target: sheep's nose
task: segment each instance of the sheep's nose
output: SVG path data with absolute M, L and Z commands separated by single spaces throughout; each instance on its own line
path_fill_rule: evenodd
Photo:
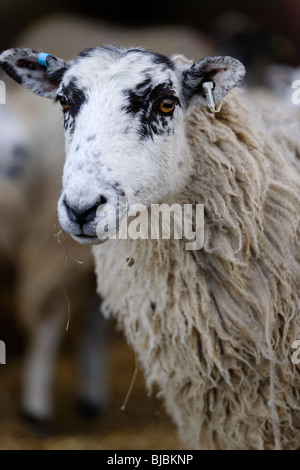
M 96 216 L 97 208 L 98 210 L 99 205 L 107 203 L 107 198 L 104 196 L 100 196 L 98 202 L 92 206 L 87 208 L 80 208 L 73 206 L 65 199 L 64 202 L 67 212 L 69 219 L 74 222 L 82 226 L 94 220 Z

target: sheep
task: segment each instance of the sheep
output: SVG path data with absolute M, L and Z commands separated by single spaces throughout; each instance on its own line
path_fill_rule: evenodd
M 1 130 L 0 147 L 0 216 L 1 220 L 0 229 L 0 263 L 1 269 L 14 258 L 14 254 L 19 243 L 22 231 L 23 217 L 26 217 L 26 207 L 23 195 L 27 172 L 28 162 L 27 158 L 30 151 L 30 144 L 26 130 L 21 121 L 10 106 L 0 106 L 0 126 Z
M 299 105 L 299 90 L 298 92 L 295 90 L 299 89 L 300 69 L 299 67 L 294 68 L 286 65 L 280 64 L 273 64 L 268 66 L 265 72 L 265 82 L 267 87 L 276 95 L 280 97 L 285 100 L 286 104 L 292 106 Z
M 187 447 L 198 449 L 296 449 L 300 444 L 298 429 L 300 422 L 299 397 L 299 371 L 291 359 L 291 345 L 300 335 L 299 307 L 300 303 L 300 144 L 297 131 L 299 112 L 285 114 L 283 109 L 261 115 L 250 108 L 237 86 L 245 74 L 243 64 L 230 57 L 208 57 L 193 63 L 180 56 L 168 57 L 139 48 L 123 49 L 107 46 L 85 50 L 69 63 L 54 56 L 41 55 L 30 49 L 11 49 L 0 54 L 0 63 L 4 70 L 27 89 L 60 103 L 63 109 L 66 151 L 62 189 L 58 202 L 58 214 L 61 227 L 80 243 L 91 245 L 96 265 L 98 292 L 105 300 L 104 312 L 119 322 L 144 371 L 149 390 L 156 386 L 169 414 L 177 425 L 181 439 Z M 110 237 L 115 221 L 111 212 L 106 211 L 106 225 L 101 224 L 107 207 L 114 206 L 119 213 L 118 197 L 126 197 L 129 208 L 138 202 L 149 208 L 156 203 L 205 204 L 204 245 L 201 250 L 186 250 L 185 239 L 138 239 Z M 203 88 L 203 82 L 213 86 L 210 102 Z M 217 103 L 223 104 L 218 113 L 210 112 Z M 134 261 L 124 266 L 124 258 Z
M 61 248 L 53 234 L 60 230 L 56 226 L 55 201 L 59 194 L 59 173 L 64 159 L 63 142 L 57 131 L 59 124 L 56 110 L 51 110 L 37 98 L 33 100 L 24 95 L 23 90 L 16 90 L 10 82 L 8 97 L 25 123 L 31 139 L 35 144 L 35 151 L 27 150 L 30 157 L 26 162 L 26 174 L 32 176 L 21 188 L 20 179 L 9 181 L 10 188 L 14 181 L 14 187 L 10 194 L 2 181 L 0 203 L 12 217 L 0 226 L 3 254 L 8 255 L 8 246 L 4 247 L 4 242 L 10 245 L 10 261 L 15 263 L 18 274 L 17 293 L 17 305 L 19 317 L 28 334 L 29 343 L 23 369 L 22 411 L 27 418 L 43 429 L 53 414 L 53 401 L 51 397 L 51 384 L 55 359 L 67 321 L 66 317 L 67 305 L 62 290 L 62 272 L 67 242 L 64 237 Z M 164 53 L 169 53 L 171 46 L 183 52 L 191 51 L 195 55 L 214 52 L 214 45 L 192 28 L 163 26 L 158 28 L 129 29 L 72 15 L 44 17 L 34 22 L 22 31 L 17 40 L 23 43 L 38 43 L 70 57 L 79 49 L 100 41 L 141 42 L 149 47 L 160 47 Z M 86 351 L 92 348 L 94 352 L 88 360 L 95 365 L 95 354 L 99 354 L 99 367 L 92 376 L 83 378 L 79 393 L 85 410 L 89 413 L 105 407 L 107 400 L 108 353 L 107 328 L 101 317 L 97 316 L 95 308 L 86 310 L 88 318 L 85 323 Z M 70 299 L 72 316 L 85 310 L 86 299 L 92 296 L 92 265 L 87 252 L 80 251 L 72 244 L 67 264 L 68 270 L 64 273 L 67 293 Z M 48 319 L 44 318 L 43 312 L 55 292 L 61 295 L 57 307 L 52 309 Z M 84 261 L 84 265 L 78 265 L 71 257 Z M 85 294 L 81 295 L 84 276 L 88 276 L 84 285 Z M 82 373 L 91 370 L 82 363 Z M 16 247 L 20 247 L 20 254 L 16 254 Z M 43 240 L 37 246 L 36 239 Z M 8 212 L 8 200 L 11 208 Z M 29 205 L 31 210 L 25 213 Z M 37 290 L 37 272 L 39 281 Z M 15 201 L 18 193 L 20 199 Z
M 60 120 L 56 110 L 45 108 L 40 102 L 33 106 L 25 95 L 15 90 L 8 84 L 8 104 L 0 108 L 0 218 L 0 268 L 2 272 L 12 266 L 16 273 L 16 284 L 13 289 L 18 317 L 27 335 L 26 348 L 22 373 L 22 388 L 21 405 L 22 415 L 33 424 L 38 431 L 46 431 L 53 414 L 52 383 L 56 356 L 68 323 L 68 300 L 70 304 L 70 329 L 72 334 L 78 320 L 73 317 L 81 314 L 82 322 L 77 351 L 81 375 L 77 394 L 81 411 L 91 416 L 106 408 L 108 396 L 108 371 L 109 327 L 99 312 L 99 300 L 96 296 L 93 264 L 90 252 L 74 243 L 70 244 L 63 235 L 55 236 L 59 230 L 57 223 L 56 202 L 60 189 L 59 177 L 64 158 L 63 139 L 56 136 Z M 48 144 L 53 138 L 55 132 L 55 154 Z
M 274 64 L 267 67 L 263 73 L 264 78 L 263 80 L 263 84 L 258 86 L 250 86 L 246 88 L 246 94 L 250 101 L 255 104 L 255 108 L 258 108 L 262 110 L 267 109 L 271 107 L 276 108 L 282 107 L 286 108 L 290 107 L 292 111 L 295 106 L 299 106 L 299 87 L 300 69 L 278 64 Z

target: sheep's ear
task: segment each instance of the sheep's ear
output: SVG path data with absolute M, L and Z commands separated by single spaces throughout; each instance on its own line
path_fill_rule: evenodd
M 10 76 L 17 82 L 38 95 L 49 98 L 54 98 L 56 95 L 56 91 L 64 74 L 69 67 L 69 63 L 63 60 L 47 54 L 37 52 L 27 48 L 8 49 L 0 54 L 0 65 L 6 73 Z
M 219 103 L 226 94 L 233 88 L 238 85 L 245 75 L 245 68 L 242 63 L 238 60 L 228 56 L 222 56 L 218 57 L 208 57 L 196 62 L 190 67 L 183 71 L 183 87 L 185 97 L 188 103 L 193 96 L 197 96 L 201 104 L 205 105 L 209 105 L 209 104 L 203 83 L 208 82 L 212 82 L 212 95 L 215 103 Z

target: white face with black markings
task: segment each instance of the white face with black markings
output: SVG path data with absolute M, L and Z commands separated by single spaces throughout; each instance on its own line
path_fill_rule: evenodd
M 86 50 L 69 63 L 51 56 L 47 58 L 47 68 L 37 63 L 38 53 L 27 49 L 18 49 L 6 51 L 0 55 L 0 65 L 17 81 L 38 94 L 53 98 L 61 103 L 63 109 L 66 146 L 66 160 L 63 175 L 63 187 L 58 205 L 58 213 L 61 227 L 80 243 L 100 243 L 95 233 L 99 218 L 96 214 L 97 206 L 108 202 L 118 208 L 119 196 L 126 196 L 129 205 L 138 202 L 147 205 L 168 201 L 185 183 L 191 167 L 188 143 L 186 139 L 184 121 L 191 99 L 197 95 L 200 104 L 207 105 L 206 98 L 201 85 L 206 80 L 214 81 L 214 97 L 217 102 L 241 80 L 244 74 L 244 68 L 240 62 L 229 57 L 213 57 L 179 68 L 170 58 L 141 49 L 121 50 L 111 46 Z
M 171 61 L 167 58 L 142 51 L 130 51 L 117 56 L 107 51 L 92 50 L 77 59 L 66 73 L 58 90 L 57 97 L 61 102 L 64 109 L 66 142 L 67 155 L 63 179 L 63 191 L 60 198 L 59 207 L 60 220 L 63 227 L 67 227 L 72 216 L 68 207 L 77 207 L 95 210 L 99 204 L 107 202 L 116 206 L 120 196 L 126 196 L 129 204 L 140 202 L 146 205 L 163 201 L 182 184 L 184 173 L 179 163 L 188 158 L 186 153 L 180 80 Z M 82 231 L 88 235 L 95 233 L 95 218 L 92 224 L 84 226 Z

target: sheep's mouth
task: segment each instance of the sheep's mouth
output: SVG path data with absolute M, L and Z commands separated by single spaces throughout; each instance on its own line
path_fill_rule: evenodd
M 76 241 L 81 244 L 90 244 L 88 245 L 100 244 L 107 240 L 101 240 L 95 235 L 87 235 L 80 233 L 82 234 L 70 234 L 72 238 Z
M 91 235 L 79 234 L 74 235 L 81 238 L 92 238 L 90 239 L 96 238 L 95 236 Z

